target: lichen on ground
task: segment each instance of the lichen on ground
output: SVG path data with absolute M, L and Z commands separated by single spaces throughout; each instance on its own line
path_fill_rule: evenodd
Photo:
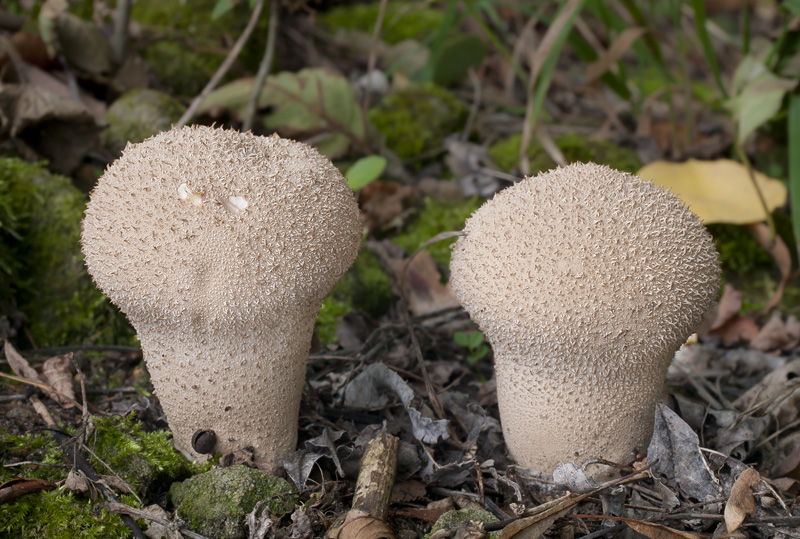
M 405 159 L 419 156 L 427 151 L 442 147 L 445 137 L 462 129 L 468 116 L 468 107 L 448 91 L 431 83 L 425 83 L 390 92 L 381 102 L 368 113 L 369 119 L 386 138 L 386 146 Z
M 381 32 L 381 39 L 386 43 L 395 44 L 408 39 L 422 40 L 438 31 L 443 24 L 445 15 L 443 11 L 429 8 L 417 2 L 387 2 Z M 339 6 L 320 14 L 319 19 L 327 29 L 345 29 L 358 30 L 369 33 L 374 31 L 380 5 L 377 1 L 373 3 Z
M 258 501 L 266 500 L 272 514 L 278 517 L 292 511 L 299 500 L 290 484 L 285 480 L 246 466 L 238 465 L 224 468 L 216 468 L 201 474 L 196 475 L 180 483 L 174 483 L 169 492 L 170 500 L 177 509 L 179 516 L 186 521 L 189 528 L 211 539 L 237 539 L 246 537 L 243 518 L 252 511 Z
M 31 163 L 15 158 L 0 158 L 0 218 L 6 217 L 0 225 L 0 313 L 15 317 L 17 309 L 27 317 L 29 333 L 37 346 L 61 346 L 100 342 L 126 344 L 135 342 L 134 333 L 126 319 L 95 286 L 85 269 L 80 249 L 80 230 L 86 198 L 66 177 L 49 173 L 42 163 Z
M 569 134 L 556 138 L 554 141 L 568 163 L 579 162 L 593 162 L 610 166 L 618 170 L 633 173 L 640 169 L 642 165 L 634 149 L 621 147 L 608 141 L 591 139 L 581 135 Z M 509 171 L 516 169 L 519 165 L 519 152 L 521 141 L 521 135 L 514 135 L 492 145 L 489 150 L 489 155 L 497 166 L 502 170 Z M 531 175 L 556 168 L 556 164 L 538 142 L 534 140 L 529 145 L 526 154 L 530 160 Z
M 392 238 L 393 243 L 405 249 L 408 254 L 412 253 L 422 244 L 439 233 L 449 231 L 459 231 L 463 229 L 466 219 L 483 204 L 483 200 L 477 197 L 455 202 L 440 201 L 427 196 L 418 217 L 401 233 Z M 426 249 L 437 263 L 444 267 L 449 267 L 451 250 L 449 246 L 457 240 L 453 238 L 430 245 Z
M 428 537 L 439 531 L 448 527 L 454 527 L 464 522 L 471 521 L 480 522 L 485 524 L 499 521 L 498 518 L 488 511 L 481 509 L 460 509 L 445 512 L 436 522 L 431 529 L 430 533 L 425 537 Z M 494 539 L 500 535 L 496 532 L 492 532 L 488 536 Z
M 143 432 L 140 424 L 131 415 L 125 418 L 111 417 L 94 420 L 96 431 L 87 442 L 96 456 L 87 455 L 87 459 L 97 473 L 105 475 L 116 474 L 133 486 L 138 495 L 146 500 L 165 490 L 172 481 L 179 480 L 202 470 L 174 450 L 170 434 L 165 431 Z M 115 514 L 111 514 L 103 508 L 102 498 L 93 500 L 86 496 L 66 492 L 61 487 L 55 490 L 26 495 L 0 506 L 0 535 L 22 539 L 63 539 L 76 537 L 103 538 L 130 537 L 130 531 Z M 71 467 L 65 462 L 58 444 L 53 437 L 43 433 L 15 434 L 3 432 L 0 438 L 0 460 L 7 464 L 22 461 L 35 461 L 43 464 L 0 468 L 0 483 L 16 476 L 60 482 L 66 478 Z M 122 495 L 121 502 L 138 508 L 138 503 L 132 495 Z M 113 472 L 103 465 L 99 459 L 109 465 Z

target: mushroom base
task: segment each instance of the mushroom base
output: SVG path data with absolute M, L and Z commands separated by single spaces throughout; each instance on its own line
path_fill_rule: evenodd
M 177 448 L 199 460 L 209 458 L 193 450 L 191 440 L 197 430 L 212 430 L 216 435 L 216 442 L 209 454 L 229 452 L 252 446 L 255 458 L 274 462 L 294 451 L 296 446 L 299 408 L 314 319 L 307 316 L 303 319 L 288 316 L 276 321 L 255 323 L 248 329 L 211 323 L 160 321 L 156 324 L 133 324 L 139 332 L 145 359 L 155 391 L 167 418 Z
M 522 466 L 551 474 L 557 464 L 570 461 L 580 464 L 593 459 L 602 459 L 621 464 L 631 463 L 638 453 L 646 451 L 652 436 L 656 403 L 663 398 L 665 388 L 664 373 L 616 372 L 613 376 L 603 377 L 564 369 L 556 371 L 523 365 L 524 359 L 497 355 L 495 359 L 500 418 L 506 443 L 512 458 Z M 616 471 L 604 465 L 589 465 L 586 474 L 600 481 L 616 475 Z

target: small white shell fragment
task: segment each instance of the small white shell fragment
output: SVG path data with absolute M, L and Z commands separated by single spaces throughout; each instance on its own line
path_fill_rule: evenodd
M 191 202 L 194 206 L 198 207 L 202 206 L 203 198 L 201 195 L 193 193 L 186 183 L 182 183 L 178 188 L 178 195 L 181 200 L 185 202 Z
M 223 205 L 225 209 L 232 213 L 238 213 L 243 211 L 247 209 L 248 205 L 247 200 L 243 197 L 239 196 L 230 196 L 227 200 L 223 201 Z

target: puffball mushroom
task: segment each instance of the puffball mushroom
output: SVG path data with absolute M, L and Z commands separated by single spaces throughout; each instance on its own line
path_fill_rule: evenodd
M 712 239 L 696 216 L 677 197 L 633 175 L 595 164 L 575 164 L 525 179 L 502 191 L 478 209 L 466 222 L 464 234 L 454 245 L 451 263 L 451 283 L 455 294 L 493 345 L 501 422 L 506 443 L 513 458 L 521 465 L 550 473 L 558 463 L 599 458 L 620 463 L 631 462 L 638 451 L 646 450 L 652 434 L 656 404 L 664 396 L 666 372 L 676 350 L 700 324 L 716 300 L 721 273 Z M 589 466 L 590 475 L 606 475 L 599 467 Z
M 206 452 L 226 452 L 252 445 L 256 457 L 273 461 L 295 450 L 298 413 L 315 318 L 323 299 L 356 258 L 362 231 L 359 209 L 345 179 L 329 160 L 307 145 L 285 139 L 199 126 L 174 129 L 137 144 L 129 144 L 122 156 L 105 171 L 91 195 L 83 224 L 82 241 L 87 267 L 100 288 L 126 313 L 138 333 L 152 382 L 180 450 L 203 459 L 192 447 L 193 433 L 211 430 L 217 439 Z

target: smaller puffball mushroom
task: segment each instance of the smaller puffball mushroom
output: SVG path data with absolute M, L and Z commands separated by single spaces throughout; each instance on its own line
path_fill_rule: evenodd
M 522 465 L 551 473 L 558 463 L 599 458 L 620 463 L 630 462 L 647 447 L 652 434 L 656 404 L 664 396 L 666 372 L 677 349 L 696 330 L 716 300 L 721 275 L 713 240 L 695 215 L 677 197 L 633 175 L 594 164 L 575 164 L 525 179 L 497 194 L 469 218 L 452 254 L 451 281 L 454 292 L 493 346 L 501 422 L 511 456 Z M 599 467 L 589 467 L 589 474 L 605 475 Z
M 277 460 L 294 450 L 297 438 L 297 423 L 305 369 L 316 316 L 323 299 L 356 258 L 361 243 L 361 218 L 352 191 L 333 164 L 308 145 L 285 139 L 204 127 L 186 127 L 164 132 L 139 144 L 129 145 L 120 158 L 107 169 L 92 193 L 83 224 L 82 243 L 88 269 L 100 288 L 126 313 L 139 335 L 151 379 L 172 430 L 176 446 L 194 457 L 252 446 L 258 459 Z

